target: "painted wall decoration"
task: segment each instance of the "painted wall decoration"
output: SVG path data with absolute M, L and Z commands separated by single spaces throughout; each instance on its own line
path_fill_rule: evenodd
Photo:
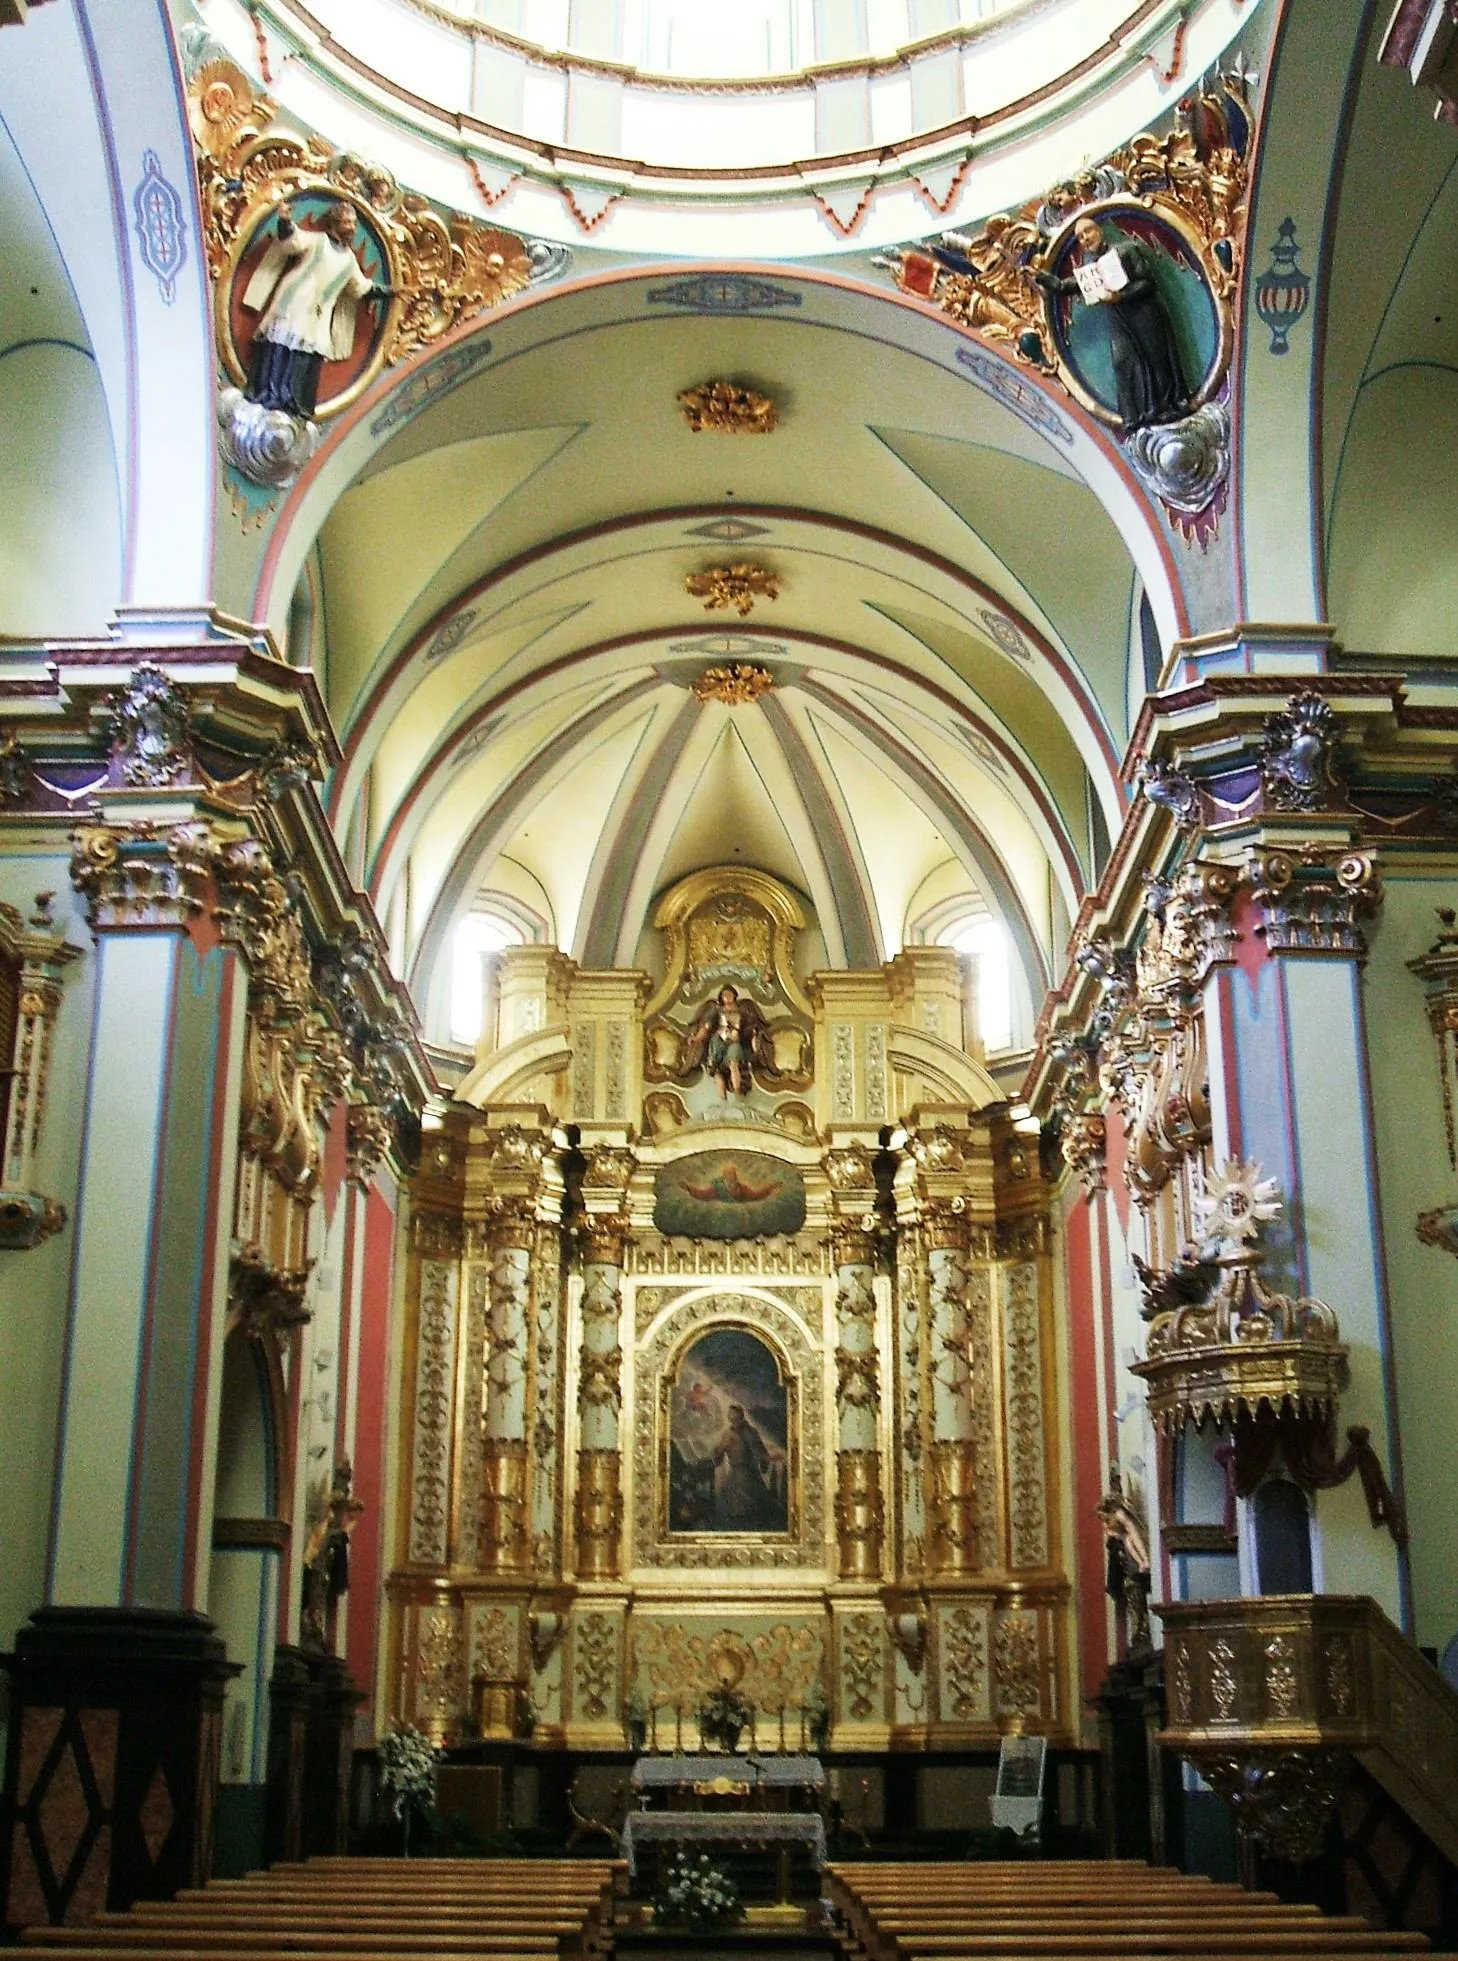
M 805 1224 L 806 1198 L 803 1176 L 796 1167 L 760 1152 L 729 1150 L 696 1153 L 660 1167 L 655 1182 L 654 1225 L 664 1236 L 721 1240 L 795 1234 Z
M 786 1534 L 790 1531 L 793 1445 L 790 1394 L 781 1363 L 768 1342 L 744 1326 L 717 1326 L 694 1338 L 683 1351 L 667 1388 L 665 1488 L 668 1531 L 674 1534 Z

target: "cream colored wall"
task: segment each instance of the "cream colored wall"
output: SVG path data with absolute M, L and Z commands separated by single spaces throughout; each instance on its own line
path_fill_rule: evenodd
M 1438 932 L 1433 908 L 1458 898 L 1451 878 L 1391 879 L 1367 966 L 1366 1001 L 1383 1237 L 1385 1241 L 1403 1474 L 1402 1494 L 1409 1514 L 1414 1637 L 1441 1650 L 1458 1630 L 1458 1544 L 1453 1531 L 1452 1494 L 1458 1483 L 1458 1430 L 1454 1421 L 1454 1385 L 1458 1378 L 1458 1263 L 1449 1252 L 1419 1243 L 1414 1220 L 1423 1211 L 1458 1202 L 1458 1179 L 1449 1163 L 1441 1109 L 1437 1046 L 1426 1021 L 1424 989 L 1405 964 L 1427 950 Z M 1378 1451 L 1386 1457 L 1386 1440 L 1374 1434 Z
M 45 1597 L 47 1549 L 66 1325 L 72 1233 L 68 1227 L 30 1251 L 0 1251 L 0 1490 L 4 1495 L 3 1557 L 0 1561 L 0 1640 L 8 1645 L 17 1627 Z M 68 862 L 20 835 L 7 840 L 0 861 L 0 898 L 30 917 L 38 891 L 55 892 L 53 918 L 84 956 L 70 965 L 54 1028 L 44 1116 L 35 1168 L 39 1190 L 66 1206 L 69 1221 L 75 1221 L 77 1176 L 92 1004 L 91 934 L 70 886 Z M 131 1358 L 119 1357 L 118 1367 L 130 1367 Z

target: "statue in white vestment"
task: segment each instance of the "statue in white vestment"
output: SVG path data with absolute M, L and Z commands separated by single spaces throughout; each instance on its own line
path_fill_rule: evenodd
M 320 375 L 325 361 L 347 360 L 354 347 L 358 303 L 390 299 L 394 289 L 373 283 L 353 250 L 357 221 L 353 206 L 341 200 L 328 206 L 319 230 L 299 228 L 287 203 L 279 205 L 277 237 L 270 243 L 243 293 L 243 307 L 262 314 L 253 339 L 245 398 L 264 407 L 311 419 L 315 415 Z

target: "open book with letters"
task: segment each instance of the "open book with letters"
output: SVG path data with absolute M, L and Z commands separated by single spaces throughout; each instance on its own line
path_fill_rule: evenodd
M 1091 305 L 1108 302 L 1128 285 L 1128 275 L 1115 247 L 1110 247 L 1092 262 L 1073 267 L 1073 274 L 1084 302 Z

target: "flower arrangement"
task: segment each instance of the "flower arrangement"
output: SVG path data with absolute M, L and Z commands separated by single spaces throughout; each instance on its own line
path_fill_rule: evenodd
M 415 1808 L 427 1813 L 434 1805 L 436 1761 L 435 1751 L 426 1737 L 413 1726 L 407 1725 L 387 1731 L 377 1741 L 377 1751 L 381 1788 L 390 1796 L 395 1814 L 402 1822 L 405 1851 L 408 1857 L 411 1816 Z
M 653 1899 L 654 1923 L 676 1922 L 686 1923 L 693 1928 L 710 1928 L 727 1924 L 740 1918 L 743 1911 L 738 1896 L 727 1874 L 702 1854 L 694 1861 L 680 1849 L 662 1873 Z
M 698 1707 L 697 1714 L 701 1738 L 706 1745 L 720 1747 L 732 1752 L 736 1749 L 742 1732 L 753 1722 L 754 1710 L 748 1699 L 732 1686 L 722 1683 L 710 1691 Z

